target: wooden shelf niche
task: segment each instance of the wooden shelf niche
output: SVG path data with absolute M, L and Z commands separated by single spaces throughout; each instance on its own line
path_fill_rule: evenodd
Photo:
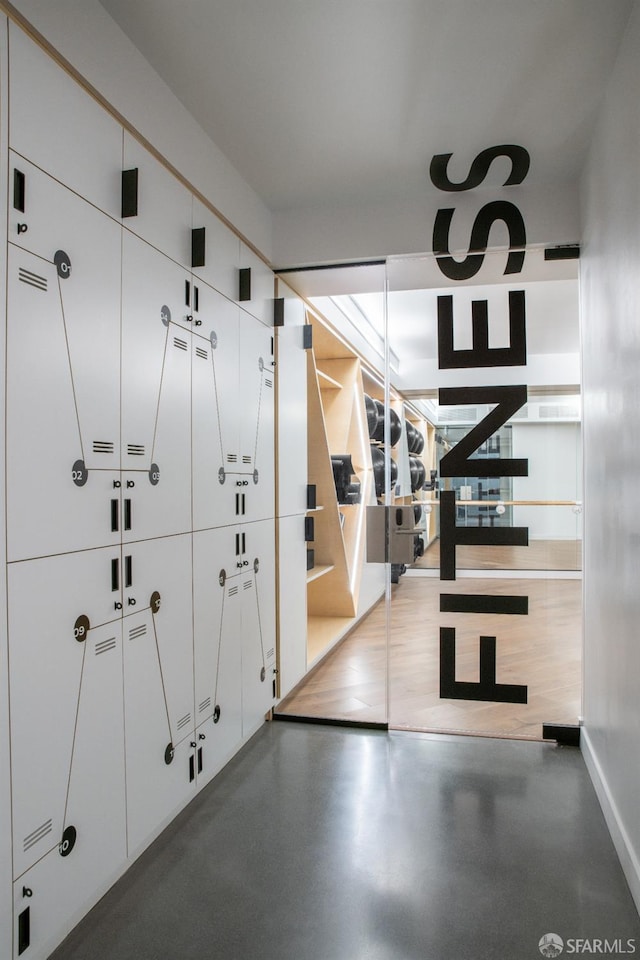
M 310 313 L 307 320 L 313 326 L 313 346 L 307 354 L 308 482 L 315 485 L 317 509 L 308 512 L 314 519 L 314 541 L 308 545 L 314 550 L 314 566 L 307 574 L 307 668 L 309 668 L 340 640 L 354 623 L 358 613 L 358 598 L 366 547 L 366 505 L 375 502 L 360 359 Z M 338 504 L 331 459 L 331 455 L 347 454 L 351 456 L 354 474 L 360 483 L 360 502 L 356 504 Z

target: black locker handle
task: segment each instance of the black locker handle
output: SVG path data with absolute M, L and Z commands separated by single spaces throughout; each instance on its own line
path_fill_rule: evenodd
M 189 782 L 193 782 L 195 778 L 195 769 L 194 756 L 190 754 L 189 761 Z
M 246 535 L 244 531 L 242 534 L 242 553 L 244 554 L 246 551 Z
M 13 201 L 13 205 L 16 210 L 23 213 L 25 212 L 25 174 L 14 167 Z
M 116 558 L 111 560 L 111 573 L 112 591 L 119 591 L 119 560 L 120 559 Z
M 131 530 L 132 520 L 132 514 L 131 499 L 127 497 L 124 501 L 124 522 L 123 526 L 124 530 Z
M 124 559 L 125 580 L 124 587 L 132 587 L 132 555 L 127 555 Z
M 28 907 L 21 912 L 18 918 L 18 955 L 22 954 L 30 945 L 30 907 Z
M 185 280 L 185 304 L 188 308 L 190 306 L 191 296 L 191 284 L 189 280 Z
M 119 532 L 119 499 L 112 499 L 110 504 L 111 508 L 111 532 Z
M 199 747 L 197 751 L 197 772 L 201 774 L 203 767 L 203 748 Z

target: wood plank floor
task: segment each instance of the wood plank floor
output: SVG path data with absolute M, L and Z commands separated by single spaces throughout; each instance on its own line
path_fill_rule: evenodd
M 491 579 L 470 578 L 446 583 L 427 577 L 402 578 L 393 589 L 389 651 L 386 644 L 386 615 L 383 601 L 358 625 L 278 707 L 276 713 L 366 722 L 388 721 L 392 728 L 532 738 L 541 739 L 543 722 L 576 723 L 581 710 L 581 580 Z M 439 699 L 439 627 L 456 627 L 456 680 L 478 681 L 479 635 L 497 636 L 497 682 L 528 686 L 528 704 L 520 705 Z M 529 599 L 529 615 L 440 614 L 439 605 L 440 592 L 526 595 Z
M 582 540 L 544 540 L 531 540 L 527 546 L 457 546 L 456 551 L 456 565 L 458 569 L 541 570 L 558 571 L 582 569 Z M 427 549 L 422 557 L 412 565 L 418 569 L 438 569 L 440 564 L 440 540 L 435 540 Z

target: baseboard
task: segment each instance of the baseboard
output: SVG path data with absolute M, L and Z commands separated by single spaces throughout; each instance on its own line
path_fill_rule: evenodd
M 593 749 L 587 728 L 581 727 L 581 750 L 599 801 L 618 856 L 638 912 L 640 913 L 640 863 L 621 818 L 616 804 L 603 773 L 602 768 Z

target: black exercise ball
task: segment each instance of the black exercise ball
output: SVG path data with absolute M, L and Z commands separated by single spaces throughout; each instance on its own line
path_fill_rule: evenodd
M 376 408 L 377 418 L 377 422 L 375 427 L 373 433 L 370 433 L 370 438 L 383 443 L 384 437 L 384 404 L 379 400 L 374 398 L 374 403 Z
M 366 394 L 364 394 L 365 409 L 367 418 L 368 434 L 370 438 L 372 438 L 377 426 L 378 420 L 378 412 L 377 407 L 373 398 Z
M 393 408 L 390 408 L 389 415 L 390 413 L 390 446 L 395 447 L 401 438 L 402 430 L 402 424 L 400 418 L 397 413 Z

